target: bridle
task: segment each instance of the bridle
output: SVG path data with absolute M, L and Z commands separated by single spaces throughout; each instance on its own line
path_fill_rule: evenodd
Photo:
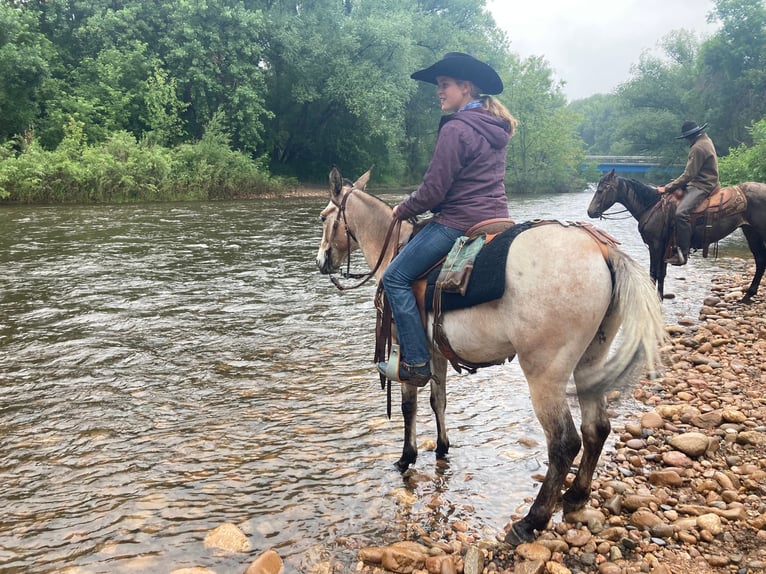
M 632 215 L 626 207 L 621 210 L 610 213 L 606 213 L 602 212 L 598 219 L 607 220 L 619 220 L 628 219 L 632 217 Z M 617 191 L 616 187 L 619 183 L 617 185 L 610 183 L 606 185 L 608 185 L 608 191 L 613 192 L 616 197 Z
M 351 257 L 350 239 L 357 243 L 358 242 L 348 223 L 346 213 L 346 204 L 348 199 L 356 188 L 352 187 L 338 203 L 333 197 L 331 201 L 337 208 L 336 216 L 333 222 L 331 234 L 329 240 L 334 237 L 341 220 L 343 221 L 348 246 L 347 250 L 346 267 L 346 271 L 340 274 L 345 279 L 362 279 L 354 285 L 344 285 L 335 277 L 330 274 L 330 279 L 335 286 L 340 290 L 351 290 L 362 286 L 379 270 L 389 246 L 392 237 L 396 231 L 395 256 L 399 248 L 399 238 L 401 227 L 401 220 L 393 218 L 388 230 L 378 259 L 376 263 L 370 271 L 366 273 L 350 273 Z

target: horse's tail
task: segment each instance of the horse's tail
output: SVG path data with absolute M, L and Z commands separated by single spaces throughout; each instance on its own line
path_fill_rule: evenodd
M 660 347 L 666 339 L 661 302 L 648 272 L 631 257 L 617 247 L 608 247 L 607 262 L 613 275 L 613 286 L 611 306 L 606 321 L 611 316 L 621 317 L 621 329 L 617 336 L 618 347 L 591 383 L 585 385 L 589 392 L 604 393 L 611 389 L 634 383 L 646 369 L 652 374 L 660 365 Z

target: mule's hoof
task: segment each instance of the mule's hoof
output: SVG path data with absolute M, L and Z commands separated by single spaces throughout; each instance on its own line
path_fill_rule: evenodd
M 534 538 L 532 534 L 528 533 L 526 535 L 522 529 L 517 529 L 517 524 L 512 524 L 510 530 L 506 534 L 504 539 L 506 543 L 513 546 L 517 546 L 523 543 L 531 541 Z

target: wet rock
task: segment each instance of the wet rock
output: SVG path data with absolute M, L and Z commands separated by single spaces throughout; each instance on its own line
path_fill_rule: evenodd
M 204 540 L 206 546 L 217 548 L 229 552 L 246 552 L 250 550 L 251 546 L 250 542 L 246 535 L 235 525 L 230 523 L 224 523 L 207 534 Z
M 244 574 L 281 574 L 284 570 L 284 565 L 278 553 L 273 550 L 268 550 L 259 556 L 249 565 Z

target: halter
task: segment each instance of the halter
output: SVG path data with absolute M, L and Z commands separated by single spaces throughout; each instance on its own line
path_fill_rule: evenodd
M 394 255 L 398 252 L 399 238 L 401 227 L 401 220 L 392 217 L 392 221 L 387 232 L 381 252 L 377 261 L 372 270 L 367 273 L 350 273 L 351 255 L 350 242 L 347 251 L 346 271 L 340 275 L 346 279 L 361 279 L 361 281 L 353 285 L 342 285 L 340 281 L 335 277 L 330 274 L 330 279 L 335 286 L 341 291 L 354 289 L 360 287 L 373 277 L 380 267 L 387 251 L 394 229 L 396 229 L 396 249 Z M 356 238 L 348 223 L 346 215 L 346 204 L 349 197 L 355 189 L 353 186 L 343 197 L 340 203 L 331 198 L 331 201 L 338 209 L 332 228 L 332 236 L 333 238 L 342 217 L 344 225 L 347 242 L 350 239 L 358 243 Z

